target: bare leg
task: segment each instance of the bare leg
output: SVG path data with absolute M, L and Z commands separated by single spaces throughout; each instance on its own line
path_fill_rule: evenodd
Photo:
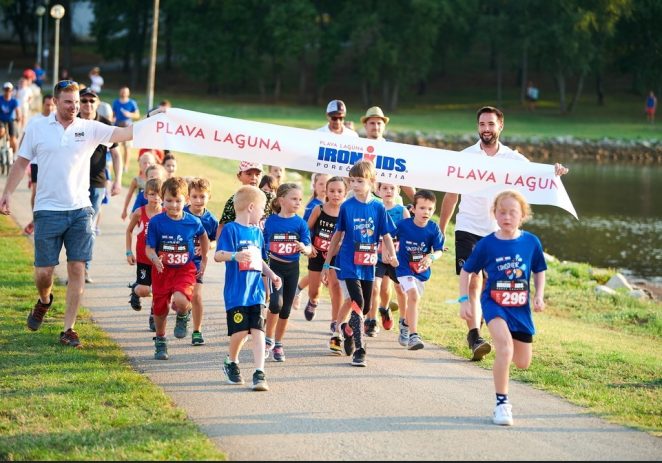
M 200 331 L 201 329 L 203 313 L 202 288 L 202 284 L 196 283 L 193 294 L 192 302 L 192 309 L 193 331 Z
M 66 294 L 66 309 L 64 317 L 64 331 L 74 328 L 81 298 L 83 292 L 85 281 L 85 262 L 77 261 L 68 261 L 67 266 L 68 278 Z
M 503 319 L 499 318 L 494 318 L 489 322 L 488 327 L 494 343 L 496 350 L 495 358 L 493 366 L 493 378 L 496 393 L 507 395 L 509 390 L 509 370 L 510 364 L 513 358 L 513 340 L 507 325 Z

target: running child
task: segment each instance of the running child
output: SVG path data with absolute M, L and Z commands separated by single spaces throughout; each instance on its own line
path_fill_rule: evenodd
M 329 178 L 329 174 L 313 173 L 311 180 L 311 185 L 313 192 L 312 196 L 305 208 L 303 218 L 303 220 L 307 223 L 313 210 L 324 203 L 326 184 Z M 307 287 L 309 283 L 309 275 L 305 275 L 298 283 L 293 306 L 294 310 L 298 310 L 300 305 L 300 292 Z M 315 303 L 311 304 L 312 301 L 309 290 L 309 301 L 304 313 L 307 320 L 311 321 L 314 317 L 314 310 L 317 302 L 315 297 Z
M 355 349 L 352 361 L 353 366 L 365 367 L 366 348 L 363 337 L 363 317 L 369 311 L 377 258 L 377 248 L 379 237 L 383 237 L 384 250 L 383 261 L 397 266 L 398 262 L 391 235 L 395 230 L 395 226 L 388 215 L 382 202 L 373 198 L 371 194 L 376 175 L 375 167 L 372 162 L 363 160 L 355 163 L 349 171 L 350 185 L 354 195 L 340 206 L 336 227 L 322 271 L 322 281 L 327 283 L 331 260 L 337 252 L 336 266 L 339 268 L 338 277 L 344 297 L 351 300 L 350 308 L 342 307 L 337 320 L 346 339 L 352 339 Z M 348 340 L 345 348 L 347 354 L 353 348 Z M 343 322 L 351 309 L 349 324 Z
M 381 254 L 382 240 L 378 246 L 378 260 L 376 268 L 371 307 L 365 322 L 365 334 L 370 337 L 374 337 L 379 332 L 376 317 L 378 310 L 384 330 L 390 330 L 393 325 L 392 314 L 389 305 L 391 294 L 391 281 L 396 282 L 395 290 L 399 308 L 405 306 L 405 296 L 398 283 L 394 267 L 383 262 Z M 398 204 L 395 198 L 400 198 L 400 190 L 397 185 L 379 182 L 377 186 L 377 193 L 381 199 L 389 216 L 397 227 L 401 220 L 410 218 L 410 213 L 402 204 Z M 394 235 L 393 239 L 396 254 L 399 248 L 397 239 Z M 404 319 L 404 314 L 401 310 L 400 317 Z
M 407 320 L 400 318 L 400 330 L 399 341 L 401 345 L 411 350 L 423 349 L 424 345 L 418 332 L 419 303 L 424 289 L 424 285 L 431 275 L 431 266 L 433 262 L 442 256 L 444 240 L 443 236 L 438 225 L 430 220 L 434 213 L 436 204 L 436 198 L 433 192 L 426 190 L 418 190 L 414 196 L 413 209 L 414 217 L 402 220 L 399 224 L 396 234 L 399 241 L 398 259 L 399 263 L 396 269 L 396 275 L 401 289 L 406 295 L 406 304 L 401 306 Z
M 308 220 L 308 226 L 311 232 L 313 248 L 308 261 L 309 300 L 306 310 L 306 318 L 308 318 L 308 311 L 312 309 L 311 321 L 315 314 L 315 310 L 318 304 L 321 281 L 321 273 L 335 228 L 340 208 L 346 195 L 346 186 L 342 177 L 332 177 L 327 181 L 325 190 L 326 202 L 314 208 Z M 330 263 L 331 267 L 329 271 L 327 287 L 331 301 L 331 325 L 330 329 L 332 336 L 336 331 L 336 321 L 342 300 L 342 294 L 334 267 L 334 258 Z M 334 343 L 329 346 L 334 353 L 341 354 L 340 342 Z
M 161 196 L 162 183 L 160 179 L 149 179 L 142 194 L 146 196 L 148 201 L 147 205 L 141 207 L 132 213 L 126 231 L 126 257 L 129 265 L 136 265 L 136 281 L 130 285 L 131 293 L 129 302 L 132 309 L 139 312 L 142 308 L 140 297 L 151 297 L 152 273 L 152 263 L 146 255 L 146 237 L 150 220 L 155 216 L 163 211 Z M 155 331 L 153 312 L 150 310 L 149 325 L 151 331 Z M 132 250 L 133 233 L 137 226 L 138 232 L 136 236 L 135 255 Z
M 139 172 L 137 176 L 132 179 L 126 196 L 121 216 L 122 220 L 125 220 L 128 214 L 128 210 L 129 204 L 135 192 L 137 192 L 136 198 L 140 197 L 143 189 L 147 180 L 146 173 L 147 168 L 151 165 L 156 165 L 156 159 L 151 152 L 147 152 L 139 157 Z
M 207 179 L 198 177 L 191 180 L 188 185 L 189 203 L 183 210 L 199 218 L 206 232 L 208 238 L 210 242 L 215 241 L 219 222 L 217 218 L 206 208 L 211 196 L 211 188 L 210 183 Z M 195 249 L 194 260 L 197 266 L 202 270 L 197 278 L 193 293 L 192 304 L 192 311 L 193 329 L 191 343 L 195 346 L 200 346 L 205 344 L 201 329 L 202 324 L 203 310 L 202 290 L 204 269 L 203 266 L 202 257 L 199 239 L 197 237 L 194 243 Z
M 165 181 L 162 187 L 162 195 L 165 212 L 155 216 L 150 220 L 146 240 L 146 255 L 153 264 L 156 271 L 152 274 L 153 308 L 156 327 L 155 346 L 155 360 L 168 360 L 166 333 L 166 323 L 170 304 L 177 313 L 174 336 L 181 339 L 187 336 L 189 316 L 196 278 L 202 278 L 206 266 L 209 241 L 206 231 L 198 218 L 183 210 L 188 198 L 188 186 L 185 180 L 180 177 L 174 177 Z M 201 256 L 201 260 L 198 264 L 194 258 L 195 238 L 199 239 Z
M 176 175 L 177 167 L 177 160 L 174 154 L 168 153 L 164 155 L 162 164 L 166 172 L 167 178 L 171 178 Z
M 266 333 L 266 357 L 273 349 L 273 359 L 278 362 L 285 361 L 283 341 L 289 318 L 299 276 L 299 258 L 301 254 L 307 255 L 311 254 L 311 244 L 310 233 L 307 225 L 300 216 L 296 215 L 302 203 L 302 191 L 299 185 L 292 183 L 283 183 L 278 188 L 276 198 L 271 206 L 274 213 L 267 218 L 264 225 L 265 246 L 268 251 L 269 266 L 274 273 L 279 276 L 282 283 L 279 289 L 271 288 L 271 292 L 267 316 Z
M 252 390 L 263 391 L 268 390 L 264 369 L 265 353 L 264 318 L 263 314 L 266 294 L 262 276 L 262 272 L 269 278 L 276 289 L 280 288 L 282 280 L 264 263 L 265 251 L 263 234 L 260 228 L 256 225 L 264 213 L 266 199 L 263 193 L 256 186 L 243 186 L 235 193 L 233 202 L 236 213 L 235 220 L 226 224 L 221 233 L 214 258 L 218 262 L 226 262 L 225 280 L 223 294 L 227 317 L 228 334 L 230 338 L 229 353 L 224 362 L 223 369 L 229 384 L 244 384 L 239 365 L 239 354 L 246 338 L 250 333 L 253 344 L 253 352 L 256 369 L 253 375 Z
M 262 190 L 266 192 L 275 194 L 277 190 L 278 186 L 274 178 L 269 175 L 264 175 L 261 179 L 258 187 Z
M 147 180 L 155 178 L 160 179 L 163 183 L 168 177 L 165 168 L 160 164 L 153 164 L 146 168 L 145 175 Z M 147 202 L 145 196 L 139 193 L 136 198 L 132 207 L 132 212 L 138 208 L 144 206 Z
M 521 369 L 529 368 L 532 357 L 532 343 L 535 330 L 531 312 L 530 278 L 532 274 L 535 290 L 533 309 L 537 312 L 543 311 L 545 306 L 544 297 L 546 264 L 541 243 L 537 236 L 520 229 L 521 225 L 531 217 L 530 207 L 521 193 L 511 190 L 498 194 L 493 203 L 492 210 L 500 229 L 479 241 L 471 255 L 463 266 L 460 276 L 460 316 L 466 320 L 473 315 L 468 293 L 470 281 L 474 274 L 484 270 L 487 274 L 487 281 L 481 296 L 483 315 L 495 345 L 496 353 L 493 369 L 493 377 L 496 395 L 496 406 L 493 413 L 493 423 L 510 427 L 513 423 L 512 408 L 508 398 L 509 386 L 509 369 L 511 362 Z

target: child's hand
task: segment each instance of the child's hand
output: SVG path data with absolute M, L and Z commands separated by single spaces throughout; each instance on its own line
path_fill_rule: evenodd
M 311 246 L 311 252 L 309 256 L 310 257 L 314 258 L 317 257 L 318 253 L 317 249 L 313 246 Z
M 237 262 L 245 263 L 250 262 L 251 258 L 251 254 L 250 250 L 246 249 L 236 253 L 235 258 Z
M 124 208 L 121 215 L 121 219 L 124 221 L 126 219 L 127 215 L 127 210 L 125 209 Z
M 127 261 L 129 265 L 135 265 L 136 263 L 136 259 L 134 255 L 132 254 L 131 254 L 127 256 Z
M 541 312 L 544 310 L 545 306 L 544 298 L 542 296 L 536 295 L 534 299 L 534 311 L 537 312 Z
M 468 321 L 472 319 L 473 317 L 473 308 L 470 302 L 471 301 L 465 301 L 460 304 L 460 317 L 465 320 Z
M 271 278 L 272 283 L 275 289 L 277 290 L 281 288 L 282 284 L 281 278 L 277 275 L 274 274 Z
M 322 268 L 321 275 L 320 274 L 321 282 L 322 282 L 324 286 L 328 286 L 328 277 L 329 269 Z
M 156 259 L 152 260 L 153 265 L 155 269 L 156 269 L 158 273 L 162 273 L 164 269 L 164 266 L 162 262 L 160 257 L 159 257 Z
M 398 267 L 399 265 L 399 261 L 396 255 L 392 255 L 390 259 L 390 265 L 394 267 Z

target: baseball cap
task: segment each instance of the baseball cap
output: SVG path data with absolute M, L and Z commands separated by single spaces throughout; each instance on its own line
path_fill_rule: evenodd
M 342 115 L 346 115 L 346 107 L 345 103 L 341 100 L 331 100 L 327 106 L 326 113 L 329 115 L 333 114 Z
M 239 165 L 239 172 L 245 172 L 251 170 L 258 170 L 261 172 L 263 171 L 263 167 L 262 164 L 254 162 L 246 161 L 241 161 Z
M 86 96 L 90 96 L 96 98 L 98 98 L 98 95 L 89 87 L 87 87 L 80 91 L 80 97 Z
M 5 82 L 3 85 L 3 89 L 13 89 L 13 84 L 10 82 Z

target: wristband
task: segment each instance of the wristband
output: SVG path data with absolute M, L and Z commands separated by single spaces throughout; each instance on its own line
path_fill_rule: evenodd
M 469 296 L 467 295 L 463 295 L 457 299 L 457 302 L 461 303 L 470 301 L 469 300 Z
M 324 271 L 325 270 L 329 270 L 331 267 L 329 263 L 324 263 L 322 267 Z
M 236 261 L 236 254 L 237 254 L 236 252 L 232 252 L 231 255 L 231 261 Z
M 133 255 L 132 251 L 126 251 L 125 255 L 128 257 L 129 256 Z
M 155 255 L 149 259 L 153 262 L 159 261 L 159 259 L 157 255 Z
M 430 258 L 433 263 L 436 259 L 437 261 L 437 257 L 436 255 L 432 253 L 431 255 L 430 253 Z

